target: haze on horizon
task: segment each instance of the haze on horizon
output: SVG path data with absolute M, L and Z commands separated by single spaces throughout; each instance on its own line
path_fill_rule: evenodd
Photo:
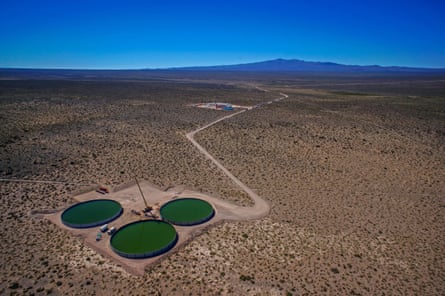
M 27 1 L 0 1 L 0 67 L 37 68 L 106 69 L 131 69 L 238 64 L 279 58 L 315 61 L 326 61 L 345 64 L 445 68 L 445 20 L 443 16 L 445 2 L 437 1 L 325 1 L 280 1 L 264 0 L 239 2 L 231 0 L 218 3 L 206 1 L 179 1 L 159 2 L 132 0 L 123 2 L 113 0 L 88 2 L 42 1 L 31 0 Z

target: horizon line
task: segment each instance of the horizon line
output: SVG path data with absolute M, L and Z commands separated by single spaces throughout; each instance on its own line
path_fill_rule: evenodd
M 324 63 L 344 66 L 357 67 L 379 67 L 383 70 L 386 68 L 403 68 L 425 70 L 445 70 L 445 66 L 443 67 L 408 66 L 396 65 L 365 64 L 350 64 L 327 61 L 321 61 L 305 60 L 294 58 L 290 59 L 280 58 L 274 58 L 274 59 L 250 61 L 251 62 L 234 63 L 222 64 L 214 63 L 216 64 L 203 65 L 175 66 L 157 67 L 153 68 L 149 67 L 127 68 L 101 68 L 87 67 L 83 68 L 71 67 L 38 67 L 18 66 L 14 66 L 8 67 L 0 66 L 0 70 L 14 70 L 12 69 L 21 70 L 76 70 L 99 71 L 141 71 L 180 70 L 182 69 L 187 70 L 187 68 L 198 68 L 221 67 L 243 65 L 275 61 L 297 61 L 311 63 Z

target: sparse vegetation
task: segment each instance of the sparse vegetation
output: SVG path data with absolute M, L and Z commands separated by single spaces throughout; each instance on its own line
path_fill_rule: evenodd
M 220 116 L 220 112 L 193 108 L 185 105 L 211 99 L 249 105 L 268 100 L 281 92 L 289 94 L 289 99 L 257 109 L 216 125 L 196 135 L 196 139 L 238 177 L 271 203 L 272 211 L 265 220 L 218 224 L 163 261 L 149 268 L 143 277 L 131 276 L 115 263 L 83 245 L 81 241 L 44 219 L 29 214 L 31 210 L 61 208 L 71 204 L 70 195 L 80 188 L 75 185 L 12 183 L 1 183 L 0 192 L 2 231 L 1 249 L 0 294 L 100 294 L 104 291 L 112 295 L 143 294 L 221 295 L 272 294 L 302 295 L 319 293 L 367 295 L 379 290 L 394 294 L 438 295 L 444 291 L 444 254 L 445 230 L 442 215 L 445 181 L 441 172 L 445 151 L 443 84 L 434 80 L 398 80 L 393 84 L 380 85 L 381 81 L 370 78 L 363 84 L 351 77 L 354 87 L 324 78 L 247 76 L 245 82 L 262 84 L 272 92 L 266 93 L 252 87 L 226 85 L 224 81 L 178 82 L 159 80 L 120 81 L 18 80 L 0 81 L 0 177 L 5 178 L 20 178 L 102 183 L 112 186 L 128 181 L 133 173 L 160 186 L 180 184 L 244 205 L 251 203 L 246 195 L 238 190 L 184 138 L 184 133 Z

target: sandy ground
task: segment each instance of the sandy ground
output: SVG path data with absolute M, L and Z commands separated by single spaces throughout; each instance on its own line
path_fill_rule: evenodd
M 218 223 L 155 264 L 150 265 L 142 276 L 134 276 L 113 259 L 84 244 L 83 240 L 36 214 L 57 209 L 61 210 L 76 202 L 71 198 L 82 186 L 71 184 L 0 183 L 1 213 L 0 294 L 37 295 L 158 295 L 291 295 L 333 294 L 338 295 L 441 295 L 445 289 L 445 212 L 445 165 L 444 82 L 412 78 L 378 79 L 366 77 L 361 80 L 279 77 L 258 79 L 270 92 L 203 79 L 199 82 L 131 81 L 1 81 L 0 173 L 2 178 L 15 178 L 68 181 L 85 184 L 101 183 L 114 187 L 131 180 L 133 174 L 164 189 L 176 185 L 244 207 L 252 204 L 251 199 L 222 174 L 213 162 L 205 158 L 184 135 L 218 118 L 221 112 L 184 107 L 188 104 L 213 99 L 240 105 L 254 105 L 278 97 L 280 92 L 288 94 L 289 98 L 233 117 L 196 134 L 194 139 L 245 185 L 267 200 L 272 209 L 266 218 L 253 221 L 234 221 Z

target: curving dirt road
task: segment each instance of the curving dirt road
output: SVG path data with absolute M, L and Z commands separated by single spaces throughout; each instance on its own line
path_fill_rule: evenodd
M 263 217 L 269 213 L 270 209 L 269 203 L 258 195 L 253 190 L 243 183 L 226 168 L 193 138 L 195 134 L 217 123 L 241 114 L 250 110 L 242 110 L 225 116 L 224 116 L 214 121 L 186 134 L 187 139 L 208 159 L 210 160 L 228 177 L 240 188 L 247 193 L 254 203 L 253 207 L 243 207 L 225 203 L 225 207 L 230 209 L 231 215 L 226 214 L 226 218 L 237 220 L 251 220 Z M 288 97 L 289 96 L 283 93 L 279 93 L 281 97 L 255 105 L 252 109 L 258 108 L 264 105 L 272 104 L 272 103 L 280 101 Z M 257 87 L 256 88 L 266 92 L 270 91 Z

